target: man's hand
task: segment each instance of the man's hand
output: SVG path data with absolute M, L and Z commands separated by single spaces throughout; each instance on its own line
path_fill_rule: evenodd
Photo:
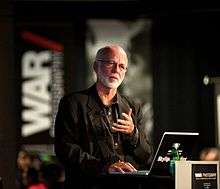
M 124 119 L 117 119 L 117 123 L 113 123 L 113 125 L 112 130 L 115 131 L 121 132 L 125 134 L 132 135 L 132 134 L 134 130 L 134 126 L 133 121 L 131 115 L 132 111 L 131 107 L 128 114 L 124 113 L 122 113 L 122 117 L 123 115 Z
M 122 173 L 129 172 L 138 171 L 128 162 L 124 162 L 119 160 L 119 161 L 112 164 L 108 167 L 108 173 L 118 172 Z

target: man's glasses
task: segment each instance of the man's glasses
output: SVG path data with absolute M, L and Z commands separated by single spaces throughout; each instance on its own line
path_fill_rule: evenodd
M 112 69 L 114 67 L 115 69 L 115 66 L 119 66 L 119 70 L 122 72 L 126 72 L 127 71 L 127 67 L 123 64 L 119 64 L 114 61 L 111 61 L 99 59 L 95 61 L 102 62 L 104 63 L 102 65 L 104 66 L 108 69 Z

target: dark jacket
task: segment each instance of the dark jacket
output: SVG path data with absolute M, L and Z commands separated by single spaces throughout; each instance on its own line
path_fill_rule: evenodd
M 55 123 L 55 150 L 57 157 L 64 166 L 66 174 L 66 181 L 69 185 L 76 182 L 81 177 L 95 176 L 104 173 L 106 173 L 108 165 L 119 160 L 119 158 L 114 151 L 114 144 L 112 135 L 108 128 L 104 127 L 101 120 L 102 110 L 100 103 L 101 101 L 98 96 L 95 85 L 92 86 L 92 87 L 86 90 L 68 95 L 63 97 L 60 101 L 59 107 Z M 152 148 L 149 140 L 144 130 L 142 121 L 143 119 L 140 107 L 126 97 L 118 94 L 117 95 L 120 116 L 122 112 L 128 113 L 130 108 L 132 108 L 132 117 L 135 127 L 135 133 L 131 136 L 123 135 L 122 140 L 125 160 L 130 162 L 139 168 L 144 167 L 148 164 L 152 154 Z

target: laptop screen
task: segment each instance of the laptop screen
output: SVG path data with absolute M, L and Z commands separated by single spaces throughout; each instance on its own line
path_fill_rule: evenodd
M 196 160 L 198 154 L 195 152 L 197 152 L 196 147 L 197 149 L 197 141 L 199 133 L 191 132 L 164 132 L 157 149 L 150 167 L 150 174 L 155 175 L 170 175 L 169 168 L 170 156 L 171 158 L 171 152 L 172 148 L 176 148 L 178 152 L 181 161 L 182 160 Z

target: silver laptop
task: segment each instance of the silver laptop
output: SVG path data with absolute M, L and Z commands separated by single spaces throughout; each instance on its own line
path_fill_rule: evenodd
M 171 150 L 171 149 L 174 144 L 178 144 L 179 148 L 178 149 L 179 153 L 182 158 L 182 160 L 193 160 L 196 158 L 197 154 L 196 155 L 197 140 L 199 133 L 195 132 L 164 132 L 162 136 L 151 164 L 149 170 L 139 170 L 134 172 L 118 173 L 116 172 L 112 174 L 135 175 L 150 175 L 148 174 L 155 175 L 161 175 L 166 176 L 170 175 L 169 170 L 169 162 L 170 158 L 169 157 Z

